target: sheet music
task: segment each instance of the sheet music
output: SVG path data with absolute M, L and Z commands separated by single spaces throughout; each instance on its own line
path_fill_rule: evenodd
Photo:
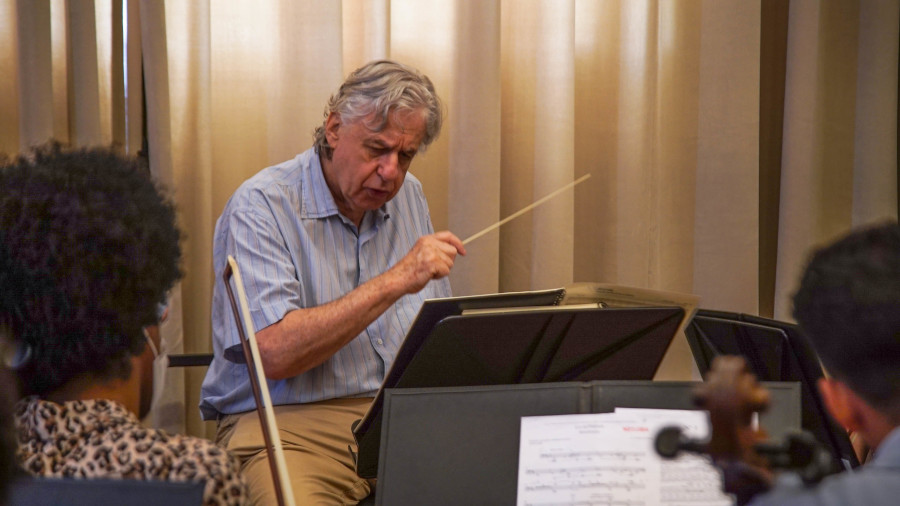
M 734 502 L 721 491 L 721 476 L 702 456 L 686 455 L 672 461 L 663 461 L 653 450 L 653 441 L 658 430 L 667 425 L 680 425 L 689 437 L 703 437 L 708 429 L 707 413 L 696 411 L 630 409 L 621 409 L 613 413 L 532 417 L 523 417 L 521 426 L 517 504 L 521 506 L 586 505 L 646 506 L 661 504 L 676 506 L 700 505 L 709 506 L 730 505 Z

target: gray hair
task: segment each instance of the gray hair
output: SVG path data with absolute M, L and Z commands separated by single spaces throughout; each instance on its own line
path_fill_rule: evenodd
M 376 132 L 382 131 L 387 125 L 390 114 L 398 110 L 422 110 L 425 114 L 425 134 L 420 148 L 423 149 L 436 139 L 440 131 L 443 119 L 442 104 L 429 78 L 412 67 L 388 60 L 377 60 L 369 63 L 351 73 L 335 94 L 331 96 L 324 112 L 325 118 L 322 125 L 316 128 L 314 146 L 317 153 L 331 159 L 333 148 L 328 144 L 325 134 L 325 126 L 328 117 L 332 112 L 338 114 L 344 123 L 352 123 L 374 113 L 374 119 L 366 123 L 366 127 Z

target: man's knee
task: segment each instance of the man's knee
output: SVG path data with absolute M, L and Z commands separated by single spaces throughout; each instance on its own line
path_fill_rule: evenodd
M 278 503 L 273 477 L 267 454 L 264 449 L 253 455 L 240 455 L 241 463 L 241 471 L 247 482 L 249 490 L 249 505 L 277 505 Z M 297 502 L 298 506 L 305 503 Z
M 315 504 L 346 505 L 354 505 L 371 494 L 373 490 L 368 480 L 360 478 L 350 469 L 331 458 L 288 445 L 285 449 L 285 455 L 292 493 L 297 505 Z M 242 471 L 250 489 L 250 504 L 259 505 L 273 505 L 277 503 L 274 483 L 267 453 L 263 450 L 254 455 L 242 454 Z

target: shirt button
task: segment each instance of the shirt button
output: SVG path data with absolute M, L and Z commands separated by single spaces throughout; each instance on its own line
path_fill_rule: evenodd
M 383 340 L 379 338 L 380 339 L 376 339 L 376 344 L 381 345 L 383 345 Z

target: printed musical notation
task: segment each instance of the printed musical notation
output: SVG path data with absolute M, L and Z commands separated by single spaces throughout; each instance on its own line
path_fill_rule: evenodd
M 656 433 L 662 426 L 676 424 L 693 437 L 704 437 L 708 424 L 705 413 L 696 411 L 619 409 L 614 413 L 536 417 L 523 417 L 521 428 L 518 493 L 517 504 L 521 506 L 603 505 L 632 506 L 663 504 L 675 506 L 699 505 L 714 506 L 733 504 L 732 500 L 721 493 L 721 478 L 715 469 L 702 457 L 689 455 L 672 461 L 662 461 L 651 447 Z
M 575 451 L 560 453 L 554 453 L 550 452 L 541 454 L 542 458 L 552 459 L 579 460 L 591 461 L 595 459 L 614 459 L 627 462 L 629 460 L 639 461 L 642 457 L 642 452 L 630 451 L 612 451 L 590 450 L 588 451 Z
M 620 473 L 630 478 L 647 473 L 643 467 L 634 466 L 630 467 L 624 466 L 607 466 L 597 465 L 595 466 L 582 466 L 570 467 L 556 466 L 552 468 L 542 469 L 530 469 L 525 472 L 530 476 L 534 476 L 539 478 L 543 475 L 560 475 L 573 476 L 586 475 L 591 476 L 597 473 L 606 473 L 611 472 Z

